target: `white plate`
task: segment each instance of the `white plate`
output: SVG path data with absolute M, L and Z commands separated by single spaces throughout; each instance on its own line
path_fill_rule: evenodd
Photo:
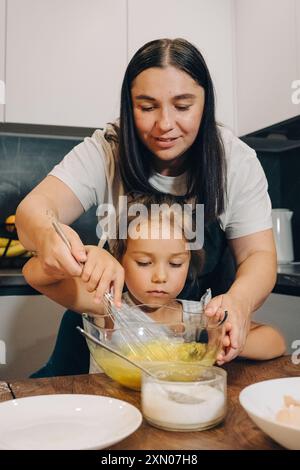
M 300 450 L 300 427 L 280 423 L 275 420 L 276 414 L 283 406 L 283 396 L 288 395 L 300 400 L 300 377 L 290 377 L 288 378 L 273 379 L 255 383 L 243 389 L 239 395 L 239 399 L 242 406 L 259 428 L 284 447 L 295 450 Z
M 7 401 L 0 404 L 0 449 L 85 449 L 102 449 L 112 445 L 128 436 L 138 428 L 142 421 L 142 416 L 139 410 L 127 402 L 108 397 L 94 395 L 58 394 L 29 397 Z

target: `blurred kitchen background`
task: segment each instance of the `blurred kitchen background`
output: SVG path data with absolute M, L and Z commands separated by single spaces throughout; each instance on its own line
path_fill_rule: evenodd
M 0 105 L 0 237 L 6 234 L 5 219 L 14 213 L 19 202 L 71 148 L 93 132 L 118 116 L 120 89 L 126 65 L 136 50 L 147 41 L 162 37 L 183 37 L 191 41 L 202 51 L 212 75 L 217 95 L 217 118 L 256 150 L 268 178 L 273 208 L 287 208 L 293 212 L 292 227 L 294 263 L 278 267 L 278 279 L 274 292 L 256 315 L 256 319 L 278 325 L 284 332 L 291 352 L 293 340 L 300 340 L 300 256 L 300 207 L 299 203 L 300 181 L 300 105 L 292 102 L 293 82 L 300 79 L 300 0 L 150 0 L 0 0 L 0 80 L 6 84 L 5 103 Z M 28 287 L 21 275 L 22 257 L 12 258 L 0 257 L 0 340 L 6 344 L 6 364 L 0 364 L 0 379 L 25 377 L 41 366 L 51 353 L 59 324 L 64 309 Z M 96 243 L 95 227 L 96 217 L 93 208 L 73 225 L 86 243 Z

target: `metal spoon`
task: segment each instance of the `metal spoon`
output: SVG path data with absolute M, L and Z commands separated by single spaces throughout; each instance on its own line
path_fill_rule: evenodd
M 141 370 L 145 373 L 153 378 L 158 378 L 148 370 L 142 366 L 131 359 L 130 359 L 118 351 L 99 340 L 81 328 L 82 327 L 76 326 L 77 330 L 83 335 L 89 339 L 96 344 L 102 347 L 112 353 L 123 359 Z

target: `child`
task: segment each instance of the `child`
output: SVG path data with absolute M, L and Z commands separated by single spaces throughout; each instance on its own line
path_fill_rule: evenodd
M 200 274 L 204 259 L 204 251 L 190 250 L 185 236 L 187 226 L 191 234 L 194 222 L 190 217 L 183 217 L 180 221 L 172 209 L 172 205 L 178 201 L 173 196 L 165 195 L 136 197 L 132 202 L 142 204 L 147 209 L 146 216 L 139 215 L 135 236 L 131 234 L 125 239 L 118 239 L 110 243 L 111 252 L 118 260 L 124 268 L 125 282 L 128 291 L 123 298 L 127 301 L 136 304 L 169 305 L 172 300 L 179 297 L 188 276 L 194 279 Z M 31 258 L 22 270 L 28 283 L 33 287 L 57 302 L 80 313 L 87 312 L 94 314 L 104 314 L 103 306 L 99 298 L 102 294 L 97 289 L 100 280 L 97 274 L 97 256 L 99 248 L 95 246 L 86 246 L 87 260 L 84 266 L 80 277 L 66 278 L 50 276 L 43 270 L 38 257 Z M 285 343 L 281 334 L 271 326 L 251 323 L 245 346 L 240 356 L 252 359 L 269 359 L 285 354 Z M 182 310 L 176 310 L 176 319 L 173 312 L 171 318 L 170 309 L 160 308 L 151 312 L 152 319 L 162 322 L 176 322 L 182 320 Z M 153 204 L 164 204 L 165 209 L 155 221 L 151 217 L 151 209 Z M 230 346 L 229 333 L 231 328 L 229 311 L 229 320 L 226 324 L 227 334 L 224 339 L 224 350 Z M 164 233 L 163 216 L 169 217 L 168 234 Z M 127 221 L 127 229 L 132 222 L 133 218 L 128 216 Z M 223 353 L 217 358 L 220 365 L 223 361 Z M 107 291 L 112 286 L 107 285 Z M 152 236 L 156 229 L 156 236 Z

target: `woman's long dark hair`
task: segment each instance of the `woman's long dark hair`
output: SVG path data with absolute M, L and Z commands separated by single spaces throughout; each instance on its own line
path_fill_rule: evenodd
M 205 90 L 205 101 L 202 119 L 198 134 L 190 150 L 188 165 L 187 198 L 193 197 L 197 203 L 205 203 L 205 218 L 206 222 L 213 220 L 224 211 L 224 201 L 226 194 L 226 165 L 223 144 L 217 128 L 215 117 L 215 104 L 213 84 L 207 67 L 203 57 L 196 47 L 184 39 L 177 38 L 173 40 L 169 39 L 160 39 L 149 42 L 139 49 L 131 60 L 127 68 L 122 85 L 121 100 L 119 146 L 119 166 L 124 186 L 126 192 L 136 191 L 147 194 L 158 193 L 156 189 L 151 186 L 148 180 L 152 172 L 151 161 L 148 151 L 138 137 L 134 121 L 131 91 L 133 80 L 143 71 L 152 67 L 160 67 L 173 66 L 187 73 Z

